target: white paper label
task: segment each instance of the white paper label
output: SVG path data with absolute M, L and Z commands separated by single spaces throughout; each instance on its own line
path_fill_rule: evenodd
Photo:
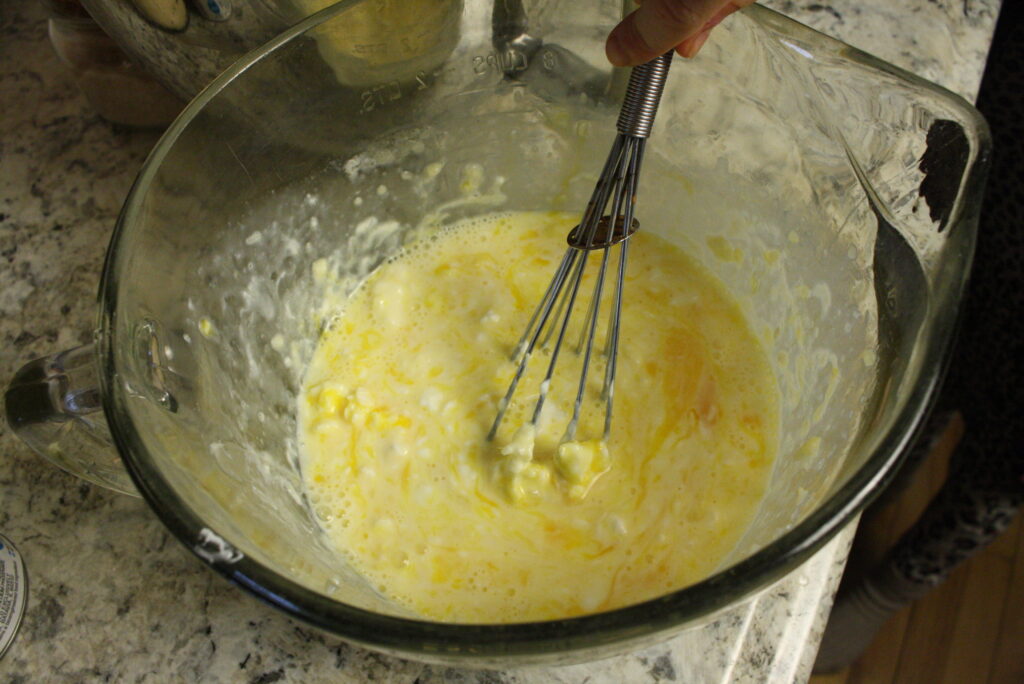
M 26 576 L 22 560 L 17 551 L 7 538 L 0 534 L 0 658 L 2 658 L 18 630 L 25 607 L 27 596 Z

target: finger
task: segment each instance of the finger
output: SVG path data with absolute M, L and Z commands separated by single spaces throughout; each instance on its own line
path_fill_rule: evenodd
M 681 56 L 687 58 L 691 58 L 695 56 L 707 41 L 713 28 L 720 24 L 726 17 L 742 8 L 735 3 L 731 3 L 719 11 L 708 21 L 704 25 L 698 33 L 682 42 L 676 49 L 677 53 Z
M 703 29 L 696 34 L 677 46 L 676 51 L 681 57 L 688 58 L 694 57 L 707 40 L 713 27 Z
M 625 18 L 611 33 L 606 44 L 606 52 L 610 61 L 617 66 L 635 65 L 646 62 L 675 47 L 694 35 L 723 8 L 729 4 L 729 0 L 645 0 L 640 7 Z
M 731 14 L 753 3 L 755 0 L 660 0 L 633 0 L 642 7 L 628 17 L 612 32 L 606 45 L 606 52 L 611 63 L 617 66 L 635 65 L 652 59 L 675 45 L 680 55 L 693 57 L 707 39 L 706 35 L 698 39 L 698 34 L 717 25 Z M 674 15 L 676 29 L 672 28 L 673 19 L 664 20 L 663 8 L 651 8 L 655 5 L 681 5 L 687 2 L 697 22 L 707 14 L 708 18 L 692 30 L 689 22 L 680 22 L 678 16 Z M 647 38 L 651 33 L 644 28 L 648 22 L 644 17 L 644 11 L 653 13 L 656 19 L 655 26 L 662 26 L 669 35 L 678 36 L 664 50 L 660 49 L 661 43 L 657 42 L 657 38 Z
M 745 3 L 741 4 L 736 2 L 730 2 L 729 4 L 722 8 L 706 22 L 702 29 L 710 29 L 715 27 L 723 21 L 727 17 L 733 13 L 740 10 L 744 6 L 751 3 Z

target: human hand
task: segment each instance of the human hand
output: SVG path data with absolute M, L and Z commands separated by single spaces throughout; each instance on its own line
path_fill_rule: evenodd
M 634 0 L 641 6 L 625 18 L 611 33 L 606 43 L 606 55 L 614 66 L 631 66 L 647 62 L 674 48 L 679 55 L 689 58 L 694 56 L 704 44 L 713 28 L 729 15 L 754 2 L 754 0 Z

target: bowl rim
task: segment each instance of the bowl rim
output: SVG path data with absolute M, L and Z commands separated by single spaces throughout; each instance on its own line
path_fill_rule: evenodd
M 97 335 L 101 393 L 113 440 L 139 493 L 176 538 L 213 570 L 258 598 L 297 619 L 345 639 L 376 650 L 450 662 L 551 655 L 607 647 L 673 631 L 714 614 L 776 581 L 821 548 L 867 505 L 888 482 L 933 402 L 951 349 L 953 323 L 932 326 L 932 334 L 921 336 L 924 347 L 918 378 L 884 436 L 848 480 L 791 529 L 750 556 L 693 585 L 647 601 L 601 613 L 548 621 L 498 624 L 448 623 L 385 615 L 342 603 L 286 578 L 247 555 L 201 553 L 201 536 L 210 532 L 203 520 L 180 498 L 149 457 L 139 432 L 124 410 L 125 390 L 118 378 L 116 327 L 120 264 L 125 253 L 117 248 L 139 216 L 142 204 L 165 156 L 192 121 L 222 90 L 265 57 L 324 22 L 366 0 L 344 0 L 310 16 L 235 62 L 192 100 L 154 146 L 128 194 L 117 221 L 107 253 L 99 291 L 100 318 Z M 814 43 L 870 69 L 881 71 L 942 98 L 975 127 L 977 152 L 966 168 L 960 196 L 981 196 L 990 145 L 987 125 L 974 107 L 954 93 L 884 62 L 755 3 L 742 11 L 757 23 Z M 954 303 L 947 315 L 955 320 L 973 251 L 978 203 L 958 203 L 948 224 L 968 229 L 965 266 L 959 283 L 952 284 Z

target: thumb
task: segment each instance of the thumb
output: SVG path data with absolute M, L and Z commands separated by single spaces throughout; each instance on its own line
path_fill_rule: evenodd
M 644 0 L 639 8 L 626 17 L 611 33 L 606 44 L 606 51 L 609 61 L 616 66 L 626 66 L 644 63 L 674 48 L 695 35 L 727 5 L 736 4 L 749 4 L 749 2 L 734 3 L 729 0 Z

